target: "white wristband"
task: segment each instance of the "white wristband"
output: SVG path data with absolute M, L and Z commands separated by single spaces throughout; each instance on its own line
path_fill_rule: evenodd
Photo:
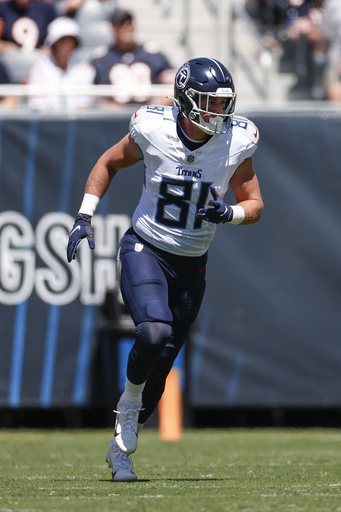
M 228 223 L 237 225 L 242 223 L 245 218 L 245 211 L 243 207 L 239 205 L 233 205 L 231 207 L 233 211 L 233 217 L 231 221 Z
M 98 204 L 100 200 L 101 199 L 97 196 L 89 193 L 85 193 L 78 213 L 80 214 L 84 214 L 88 215 L 92 217 L 93 216 Z

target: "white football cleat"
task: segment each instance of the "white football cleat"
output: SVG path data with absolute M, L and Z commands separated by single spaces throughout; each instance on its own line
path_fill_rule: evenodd
M 115 438 L 118 448 L 128 456 L 136 451 L 138 442 L 137 425 L 140 411 L 141 411 L 142 404 L 133 404 L 121 401 L 119 401 L 115 412 L 117 413 L 115 427 Z
M 112 479 L 115 481 L 136 481 L 137 477 L 133 470 L 132 457 L 122 452 L 118 447 L 114 438 L 110 444 L 109 448 L 106 454 L 106 460 L 110 468 L 112 468 Z

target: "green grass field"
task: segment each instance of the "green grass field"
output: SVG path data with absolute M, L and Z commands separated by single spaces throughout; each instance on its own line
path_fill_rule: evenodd
M 105 454 L 113 432 L 108 430 L 52 431 L 0 430 L 0 512 L 100 511 L 121 512 L 238 512 L 341 511 L 341 431 L 320 429 L 302 430 L 268 429 L 242 430 L 187 430 L 179 442 L 169 443 L 160 440 L 157 430 L 147 429 L 141 434 L 138 450 L 134 456 L 134 469 L 139 478 L 138 482 L 116 483 L 111 480 L 111 472 L 105 462 Z

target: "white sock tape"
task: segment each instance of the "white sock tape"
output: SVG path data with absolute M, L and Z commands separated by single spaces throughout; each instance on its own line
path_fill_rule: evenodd
M 93 194 L 85 193 L 78 213 L 80 214 L 84 214 L 88 215 L 92 217 L 95 211 L 100 200 L 101 199 L 97 196 Z
M 243 207 L 239 205 L 233 205 L 231 207 L 233 211 L 233 217 L 231 221 L 228 223 L 237 225 L 242 223 L 245 218 L 245 211 Z

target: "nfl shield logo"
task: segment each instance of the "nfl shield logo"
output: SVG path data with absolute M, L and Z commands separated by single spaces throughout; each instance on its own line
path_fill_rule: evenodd
M 187 162 L 189 163 L 193 163 L 195 158 L 194 155 L 188 155 L 187 158 Z
M 135 252 L 141 252 L 143 250 L 144 246 L 143 244 L 139 243 L 135 243 L 135 247 L 134 248 Z

